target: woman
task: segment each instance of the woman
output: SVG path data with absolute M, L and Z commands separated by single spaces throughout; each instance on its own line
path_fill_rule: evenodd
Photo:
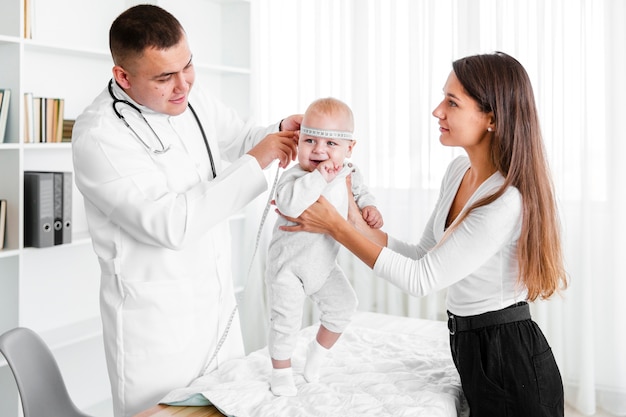
M 297 219 L 286 217 L 297 224 L 283 230 L 326 233 L 350 250 L 383 278 L 414 295 L 421 296 L 448 286 L 447 301 L 451 350 L 473 416 L 564 416 L 563 390 L 561 377 L 549 345 L 538 326 L 531 320 L 527 301 L 546 299 L 567 285 L 562 259 L 558 218 L 551 179 L 546 160 L 532 88 L 527 73 L 518 61 L 504 53 L 471 56 L 456 61 L 444 87 L 444 99 L 432 113 L 439 121 L 442 145 L 463 147 L 467 154 L 452 161 L 443 180 L 439 199 L 418 245 L 401 242 L 381 231 L 368 228 L 352 204 L 350 220 L 345 220 L 322 197 Z

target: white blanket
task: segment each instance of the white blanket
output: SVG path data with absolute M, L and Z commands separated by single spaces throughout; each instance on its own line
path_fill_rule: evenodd
M 316 336 L 317 325 L 302 329 L 292 360 L 298 395 L 294 397 L 276 397 L 269 390 L 271 364 L 266 347 L 243 358 L 227 361 L 216 370 L 197 379 L 188 387 L 174 390 L 161 400 L 165 404 L 198 404 L 198 400 L 208 400 L 227 416 L 246 417 L 364 416 L 459 417 L 469 414 L 463 397 L 458 374 L 450 357 L 446 323 L 369 313 L 359 313 L 354 321 L 331 350 L 325 366 L 321 369 L 319 383 L 306 383 L 302 375 L 307 344 Z

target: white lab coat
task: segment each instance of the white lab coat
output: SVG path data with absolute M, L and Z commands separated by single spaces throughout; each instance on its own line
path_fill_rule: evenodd
M 101 267 L 101 291 L 100 298 L 106 357 L 112 388 L 115 417 L 130 416 L 155 404 L 170 390 L 185 386 L 199 375 L 214 350 L 236 304 L 231 276 L 230 237 L 227 218 L 238 211 L 267 188 L 266 179 L 257 161 L 245 153 L 268 133 L 278 130 L 278 126 L 250 129 L 233 111 L 202 95 L 196 85 L 190 96 L 190 102 L 198 114 L 210 144 L 218 175 L 213 181 L 208 155 L 198 126 L 189 109 L 179 116 L 166 116 L 138 106 L 169 150 L 160 156 L 148 151 L 113 112 L 111 98 L 106 88 L 76 120 L 73 135 L 73 156 L 76 185 L 84 197 L 88 226 Z M 226 340 L 211 368 L 230 358 L 244 355 L 239 319 L 236 315 Z M 160 150 L 158 142 L 134 111 L 124 111 L 125 117 L 145 142 Z M 118 86 L 113 85 L 116 97 L 132 101 Z M 226 169 L 222 168 L 222 160 L 233 161 Z

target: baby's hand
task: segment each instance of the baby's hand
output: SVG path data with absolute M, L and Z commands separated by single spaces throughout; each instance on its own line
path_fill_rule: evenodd
M 321 173 L 323 177 L 327 182 L 331 182 L 337 175 L 342 169 L 342 165 L 335 166 L 331 159 L 323 161 L 317 166 L 317 170 Z
M 380 229 L 383 225 L 383 220 L 382 215 L 379 211 L 375 206 L 365 206 L 362 211 L 362 217 L 371 228 L 376 229 Z

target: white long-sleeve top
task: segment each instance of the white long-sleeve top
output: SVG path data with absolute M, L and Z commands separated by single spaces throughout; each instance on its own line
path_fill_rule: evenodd
M 387 247 L 382 250 L 374 266 L 375 273 L 413 295 L 422 296 L 447 287 L 447 307 L 452 313 L 462 316 L 473 315 L 501 309 L 515 303 L 526 299 L 527 290 L 518 283 L 517 242 L 521 233 L 522 204 L 521 195 L 515 187 L 509 187 L 502 196 L 490 204 L 473 210 L 451 234 L 438 246 L 444 234 L 446 219 L 463 177 L 470 165 L 468 157 L 457 157 L 449 166 L 443 180 L 439 198 L 418 245 L 410 244 L 389 237 Z M 503 176 L 497 171 L 479 187 L 468 201 L 463 211 L 480 198 L 494 193 L 504 182 Z
M 362 209 L 367 206 L 376 206 L 376 199 L 370 192 L 364 181 L 360 170 L 351 162 L 346 162 L 342 169 L 329 184 L 317 170 L 311 172 L 303 170 L 299 165 L 294 165 L 283 173 L 277 185 L 275 202 L 281 212 L 291 217 L 297 217 L 301 214 L 323 194 L 329 200 L 345 218 L 348 212 L 348 202 L 345 190 L 345 180 L 347 176 L 351 175 L 352 192 L 358 206 Z M 286 224 L 288 221 L 278 219 Z
M 277 186 L 275 201 L 280 212 L 291 217 L 297 217 L 322 195 L 346 218 L 348 213 L 348 196 L 345 179 L 348 175 L 352 175 L 352 192 L 359 208 L 376 204 L 375 199 L 364 182 L 360 171 L 351 163 L 346 163 L 343 168 L 331 182 L 327 182 L 319 171 L 306 171 L 296 164 L 283 173 Z M 307 294 L 315 292 L 323 285 L 331 269 L 335 267 L 339 244 L 328 235 L 305 232 L 294 233 L 280 230 L 280 226 L 294 224 L 279 215 L 274 226 L 272 238 L 268 252 L 268 267 L 270 278 L 278 271 L 286 269 L 295 270 L 302 281 Z

